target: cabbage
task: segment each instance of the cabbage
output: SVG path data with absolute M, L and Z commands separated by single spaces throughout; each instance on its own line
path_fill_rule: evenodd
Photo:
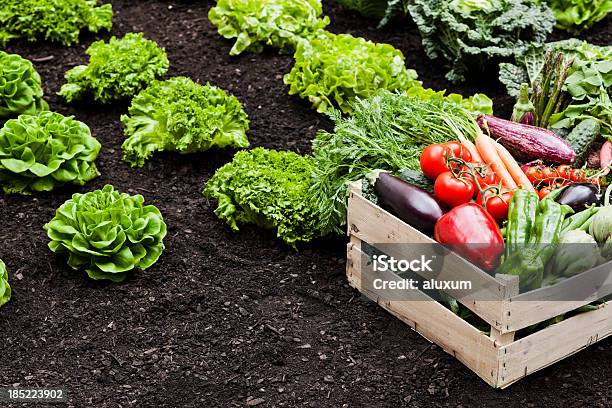
M 552 263 L 551 273 L 555 276 L 562 277 L 570 277 L 588 270 L 594 267 L 599 263 L 600 257 L 600 250 L 594 238 L 583 230 L 573 230 L 562 234 L 558 243 Z

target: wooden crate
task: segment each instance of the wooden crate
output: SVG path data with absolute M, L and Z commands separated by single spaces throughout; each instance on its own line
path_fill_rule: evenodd
M 396 291 L 391 299 L 388 294 L 363 283 L 376 277 L 397 278 L 392 272 L 375 272 L 370 268 L 362 268 L 362 244 L 414 243 L 435 244 L 433 240 L 365 198 L 361 195 L 361 182 L 352 184 L 348 204 L 348 234 L 350 238 L 347 251 L 347 275 L 350 285 L 400 319 L 431 342 L 435 343 L 454 356 L 492 386 L 504 388 L 524 377 L 575 353 L 612 334 L 612 305 L 606 302 L 593 311 L 581 313 L 522 338 L 515 339 L 516 331 L 571 311 L 597 300 L 593 295 L 580 300 L 562 301 L 563 290 L 578 285 L 589 287 L 593 282 L 610 283 L 612 262 L 566 280 L 554 286 L 519 295 L 518 277 L 503 275 L 492 276 L 459 257 L 444 263 L 444 269 L 439 276 L 440 280 L 463 280 L 480 279 L 487 296 L 455 291 L 447 292 L 491 326 L 490 335 L 485 334 L 421 291 L 416 290 Z M 602 298 L 610 293 L 600 292 L 596 296 Z

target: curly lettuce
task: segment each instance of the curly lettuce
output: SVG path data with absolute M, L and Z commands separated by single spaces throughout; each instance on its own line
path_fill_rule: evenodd
M 8 120 L 0 130 L 0 185 L 5 193 L 29 194 L 34 191 L 52 191 L 55 187 L 71 184 L 80 186 L 100 175 L 94 162 L 102 145 L 92 136 L 88 126 L 72 117 L 66 117 L 58 113 L 50 112 L 43 112 L 37 115 L 21 115 L 16 119 Z
M 608 13 L 612 12 L 612 0 L 540 0 L 546 2 L 556 14 L 556 26 L 573 34 L 578 34 L 583 31 L 592 27 L 592 26 L 606 17 Z
M 22 38 L 28 41 L 46 40 L 60 43 L 67 46 L 78 43 L 80 32 L 85 29 L 93 33 L 103 30 L 110 30 L 112 26 L 112 4 L 97 5 L 98 0 L 3 0 L 0 12 L 0 46 L 5 46 L 10 40 Z
M 405 92 L 406 96 L 417 98 L 422 101 L 429 100 L 446 101 L 458 106 L 472 113 L 479 114 L 484 114 L 493 115 L 493 101 L 487 95 L 478 93 L 466 98 L 459 94 L 451 93 L 447 95 L 445 90 L 440 91 L 436 91 L 430 88 L 424 88 L 421 86 L 414 86 Z
M 99 102 L 105 104 L 117 100 L 125 99 L 133 96 L 145 88 L 155 80 L 165 75 L 169 67 L 169 63 L 165 50 L 161 48 L 153 41 L 145 39 L 142 33 L 128 33 L 122 38 L 111 37 L 110 42 L 99 41 L 92 43 L 86 52 L 90 57 L 88 65 L 80 65 L 73 68 L 65 74 L 66 83 L 61 88 L 58 94 L 70 102 L 90 97 Z
M 276 229 L 277 236 L 288 244 L 294 247 L 300 242 L 307 242 L 320 235 L 319 231 L 315 228 L 316 214 L 310 202 L 305 200 L 306 194 L 312 183 L 313 162 L 311 157 L 288 151 L 278 151 L 261 148 L 256 148 L 251 150 L 238 152 L 234 157 L 233 161 L 218 169 L 212 178 L 206 183 L 203 193 L 205 197 L 217 200 L 218 205 L 214 213 L 235 231 L 239 230 L 239 224 L 254 224 L 265 229 Z
M 263 50 L 264 44 L 279 49 L 282 54 L 294 51 L 297 43 L 302 39 L 307 39 L 316 36 L 318 32 L 326 27 L 330 22 L 328 17 L 321 18 L 322 12 L 321 0 L 218 0 L 216 7 L 211 8 L 208 15 L 209 19 L 218 29 L 219 34 L 228 39 L 237 38 L 231 50 L 229 55 L 238 55 L 245 51 L 258 53 Z
M 127 277 L 129 271 L 136 269 L 145 270 L 154 264 L 160 257 L 164 249 L 163 240 L 168 230 L 160 212 L 155 206 L 149 205 L 145 206 L 143 195 L 130 195 L 116 191 L 112 185 L 106 185 L 103 189 L 81 194 L 75 194 L 58 209 L 54 218 L 43 227 L 47 233 L 50 240 L 48 246 L 52 252 L 68 254 L 68 265 L 75 270 L 84 269 L 91 279 L 121 282 Z
M 450 70 L 446 76 L 450 81 L 457 82 L 463 81 L 468 71 L 479 71 L 492 59 L 509 57 L 522 54 L 530 42 L 542 43 L 553 29 L 555 21 L 554 13 L 545 4 L 539 5 L 532 0 L 415 0 L 407 7 L 421 34 L 426 53 L 432 59 L 440 57 L 447 61 Z
M 122 145 L 124 160 L 135 167 L 140 166 L 157 151 L 169 150 L 185 154 L 205 151 L 213 147 L 221 148 L 229 146 L 240 148 L 248 147 L 249 143 L 246 134 L 249 124 L 248 118 L 241 104 L 235 96 L 227 94 L 223 89 L 207 84 L 202 86 L 185 77 L 175 77 L 165 81 L 156 81 L 133 99 L 128 114 L 121 117 L 125 133 L 128 137 Z
M 0 260 L 0 307 L 7 303 L 10 300 L 12 292 L 8 280 L 8 274 L 6 266 L 2 260 Z
M 297 94 L 303 98 L 308 98 L 318 112 L 326 112 L 329 108 L 336 107 L 349 114 L 356 98 L 367 98 L 380 89 L 393 90 L 405 90 L 420 84 L 416 71 L 405 67 L 403 54 L 392 46 L 387 44 L 378 44 L 347 34 L 337 35 L 328 33 L 313 40 L 299 44 L 294 56 L 295 64 L 290 73 L 284 76 L 284 83 L 290 86 L 289 95 Z
M 10 54 L 0 51 L 0 120 L 17 116 L 21 114 L 34 114 L 48 109 L 48 105 L 43 99 L 43 92 L 40 76 L 30 61 L 15 54 Z

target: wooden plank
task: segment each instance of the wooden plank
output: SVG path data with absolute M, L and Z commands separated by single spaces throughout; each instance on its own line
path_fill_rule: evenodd
M 507 312 L 503 318 L 503 325 L 507 331 L 515 331 L 566 313 L 605 297 L 612 292 L 612 261 L 562 281 L 555 285 L 511 297 Z
M 509 297 L 518 295 L 520 291 L 519 279 L 518 276 L 501 274 L 497 274 L 495 279 L 502 281 L 506 283 L 506 293 L 505 295 Z M 491 326 L 490 332 L 490 336 L 495 342 L 498 347 L 507 345 L 513 342 L 515 337 L 515 331 L 506 332 L 499 330 L 495 327 Z M 503 307 L 507 307 L 507 303 L 504 303 Z
M 561 322 L 548 327 L 533 334 L 500 348 L 499 385 L 503 388 L 532 373 L 567 357 L 611 335 L 612 331 L 612 304 L 603 304 L 595 311 L 579 314 Z
M 374 278 L 372 268 L 362 268 L 362 260 L 363 253 L 353 245 L 349 244 L 349 257 L 347 274 L 351 285 L 359 290 L 366 296 L 403 321 L 428 340 L 437 344 L 450 354 L 454 356 L 492 386 L 496 386 L 498 375 L 498 351 L 493 340 L 460 318 L 451 311 L 418 290 L 405 290 L 402 299 L 397 298 L 397 290 L 392 300 L 387 298 L 384 291 L 375 290 L 372 285 L 363 285 L 364 280 Z
M 468 281 L 475 282 L 473 286 L 478 285 L 479 290 L 474 293 L 470 291 L 452 290 L 445 291 L 448 295 L 453 297 L 488 323 L 502 332 L 507 332 L 502 319 L 504 315 L 505 305 L 504 299 L 508 297 L 506 290 L 505 283 L 498 280 L 457 255 L 449 255 L 444 260 L 445 269 L 435 278 L 439 280 L 456 281 Z M 403 244 L 409 243 L 435 245 L 436 241 L 421 233 L 394 216 L 353 191 L 349 196 L 348 217 L 348 232 L 363 241 L 376 247 L 376 244 Z M 393 247 L 386 247 L 385 251 L 398 251 L 397 257 L 401 257 L 401 252 L 409 248 L 402 249 L 401 245 Z

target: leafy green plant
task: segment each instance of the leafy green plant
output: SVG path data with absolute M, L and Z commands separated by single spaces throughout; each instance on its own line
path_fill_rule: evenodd
M 378 44 L 347 34 L 336 35 L 328 33 L 313 40 L 299 44 L 294 56 L 295 64 L 292 70 L 284 78 L 285 84 L 290 85 L 290 95 L 297 94 L 304 98 L 308 98 L 318 112 L 324 112 L 335 105 L 346 113 L 351 111 L 351 103 L 357 97 L 364 98 L 369 96 L 379 89 L 396 90 L 405 90 L 419 84 L 416 71 L 405 68 L 403 53 L 388 44 Z
M 432 59 L 440 57 L 447 61 L 450 69 L 446 76 L 450 80 L 456 82 L 463 81 L 468 71 L 480 71 L 492 58 L 505 58 L 521 54 L 531 42 L 542 43 L 553 29 L 555 18 L 554 13 L 545 5 L 538 5 L 532 0 L 415 0 L 407 7 L 421 34 L 427 55 Z
M 478 93 L 466 98 L 459 94 L 453 93 L 447 95 L 445 90 L 440 91 L 436 91 L 430 88 L 424 88 L 419 85 L 409 89 L 404 93 L 408 96 L 417 98 L 423 101 L 426 100 L 433 100 L 446 101 L 454 104 L 470 112 L 477 114 L 484 114 L 493 115 L 493 102 L 487 95 Z
M 44 40 L 70 45 L 77 43 L 80 31 L 86 29 L 94 34 L 103 29 L 110 30 L 112 26 L 112 6 L 107 4 L 97 7 L 97 0 L 3 0 L 0 12 L 0 46 L 5 46 L 10 40 L 21 38 L 31 41 Z
M 90 57 L 89 64 L 76 66 L 64 74 L 67 81 L 61 88 L 59 94 L 69 102 L 90 97 L 101 103 L 109 103 L 115 100 L 131 97 L 146 87 L 156 79 L 164 76 L 168 69 L 169 63 L 164 49 L 157 46 L 155 42 L 144 38 L 142 33 L 129 33 L 119 39 L 113 36 L 108 43 L 101 41 L 93 42 L 86 52 Z
M 168 150 L 183 153 L 191 153 L 205 151 L 213 147 L 223 148 L 229 146 L 241 148 L 248 147 L 249 143 L 246 134 L 249 122 L 241 104 L 236 97 L 227 94 L 223 89 L 207 84 L 202 86 L 185 77 L 175 77 L 165 81 L 156 81 L 133 99 L 128 114 L 121 117 L 127 137 L 122 146 L 124 160 L 134 166 L 141 166 L 156 151 Z
M 462 136 L 472 140 L 480 130 L 472 115 L 458 104 L 445 98 L 431 98 L 409 97 L 404 94 L 381 91 L 367 99 L 357 99 L 351 117 L 343 117 L 338 109 L 330 111 L 329 115 L 335 124 L 333 133 L 321 131 L 313 141 L 314 171 L 312 185 L 305 200 L 316 207 L 318 215 L 318 224 L 315 226 L 326 234 L 331 232 L 342 233 L 342 227 L 346 221 L 346 211 L 349 183 L 362 179 L 373 170 L 377 169 L 398 172 L 405 169 L 420 170 L 419 159 L 423 148 L 429 144 L 455 140 Z
M 239 230 L 239 224 L 254 224 L 265 229 L 276 229 L 278 237 L 288 244 L 295 247 L 298 242 L 307 242 L 318 236 L 319 232 L 315 227 L 316 214 L 309 201 L 305 199 L 307 190 L 311 187 L 313 167 L 312 158 L 308 156 L 302 156 L 290 151 L 278 151 L 261 148 L 256 148 L 251 150 L 238 152 L 234 157 L 233 161 L 218 169 L 215 174 L 206 184 L 203 193 L 205 197 L 217 199 L 218 205 L 214 213 L 235 231 Z
M 285 53 L 294 51 L 297 43 L 303 39 L 312 38 L 329 24 L 329 17 L 321 18 L 322 10 L 321 0 L 218 0 L 216 7 L 211 8 L 208 15 L 211 22 L 218 28 L 219 34 L 228 39 L 236 38 L 236 42 L 230 51 L 230 55 L 238 55 L 245 51 L 260 53 L 265 45 L 269 45 L 276 48 Z
M 2 260 L 0 260 L 0 307 L 7 303 L 10 300 L 12 292 L 8 280 L 8 274 L 6 266 Z
M 87 125 L 74 119 L 54 112 L 43 112 L 36 115 L 21 115 L 16 119 L 8 120 L 0 131 L 0 184 L 6 193 L 28 194 L 32 191 L 50 191 L 59 186 L 71 184 L 80 186 L 100 175 L 94 163 L 101 147 L 100 143 L 93 137 Z
M 116 191 L 112 185 L 106 185 L 103 189 L 81 194 L 75 194 L 58 209 L 54 218 L 44 226 L 50 240 L 48 246 L 54 253 L 68 253 L 68 265 L 75 270 L 85 269 L 89 277 L 95 280 L 110 280 L 118 283 L 125 279 L 129 271 L 136 269 L 145 270 L 154 264 L 160 257 L 164 249 L 163 239 L 168 231 L 160 211 L 153 205 L 144 205 L 144 197 L 140 195 L 132 196 Z
M 43 95 L 40 76 L 30 61 L 15 54 L 10 54 L 0 51 L 0 120 L 3 119 L 17 116 L 22 113 L 29 114 L 33 114 L 48 109 L 48 104 L 42 99 Z
M 541 0 L 541 2 L 546 2 L 556 14 L 557 27 L 573 34 L 578 34 L 584 30 L 590 28 L 596 23 L 605 18 L 608 13 L 612 12 L 612 0 Z

